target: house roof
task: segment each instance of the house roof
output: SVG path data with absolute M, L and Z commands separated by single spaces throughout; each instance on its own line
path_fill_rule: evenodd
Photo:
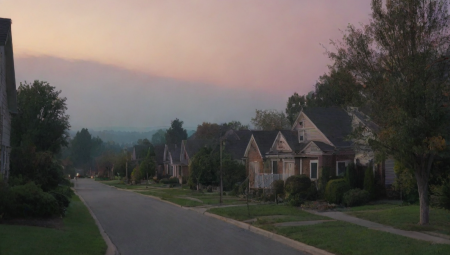
M 163 160 L 164 156 L 165 145 L 164 144 L 162 145 L 158 145 L 154 146 L 154 151 L 156 156 L 155 159 L 157 165 L 159 165 L 163 164 Z
M 191 158 L 203 147 L 213 147 L 217 142 L 217 141 L 206 139 L 195 139 L 193 140 L 186 140 L 185 147 L 187 153 L 190 158 Z M 178 157 L 179 159 L 179 155 L 178 153 Z
M 5 45 L 9 34 L 11 29 L 11 23 L 12 23 L 11 19 L 4 18 L 0 18 L 0 45 Z
M 311 141 L 314 142 L 319 148 L 319 149 L 323 151 L 323 152 L 327 152 L 334 151 L 335 149 L 335 147 L 325 143 L 317 141 Z
M 173 163 L 178 162 L 180 161 L 180 153 L 181 149 L 180 145 L 176 144 L 169 144 L 168 147 L 168 149 L 171 155 Z
M 337 147 L 347 147 L 351 146 L 351 141 L 346 141 L 346 137 L 352 133 L 352 120 L 348 113 L 342 109 L 337 107 L 330 107 L 326 108 L 316 107 L 310 107 L 303 109 L 303 112 L 324 135 Z
M 357 110 L 355 110 L 351 112 L 368 128 L 373 132 L 377 133 L 380 129 L 380 127 L 368 118 L 367 115 L 366 115 L 361 112 Z
M 253 136 L 262 155 L 263 156 L 269 152 L 277 135 L 279 131 L 252 131 Z

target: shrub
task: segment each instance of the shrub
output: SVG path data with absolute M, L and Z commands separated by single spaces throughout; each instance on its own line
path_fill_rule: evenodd
M 19 217 L 50 217 L 58 215 L 60 213 L 60 209 L 57 201 L 54 196 L 50 194 L 45 192 L 33 182 L 29 182 L 28 184 L 16 186 L 11 188 L 12 196 L 16 202 L 16 206 L 14 214 Z
M 165 184 L 169 184 L 169 179 L 168 178 L 164 178 L 160 180 L 160 183 Z
M 374 179 L 373 170 L 371 164 L 367 168 L 364 177 L 364 190 L 366 190 L 369 194 L 371 200 L 374 199 L 375 199 L 376 194 L 375 187 L 375 183 Z
M 324 191 L 328 182 L 330 179 L 331 172 L 331 168 L 329 167 L 322 167 L 319 180 L 319 190 Z
M 298 193 L 299 194 L 291 195 L 289 196 L 286 201 L 288 206 L 293 206 L 297 207 L 301 205 L 305 202 L 305 199 Z
M 370 196 L 368 192 L 364 190 L 358 189 L 352 189 L 344 193 L 343 198 L 343 202 L 346 206 L 350 207 L 354 206 L 363 205 L 369 202 L 370 200 Z
M 169 183 L 172 184 L 179 184 L 180 183 L 178 178 L 176 177 L 170 177 L 169 179 Z
M 450 210 L 450 183 L 447 182 L 442 185 L 439 186 L 435 186 L 431 187 L 431 189 L 433 194 L 431 197 L 431 201 L 432 205 L 449 210 Z
M 303 195 L 304 197 L 307 193 L 311 185 L 311 181 L 309 177 L 305 175 L 294 175 L 296 176 L 291 176 L 286 180 L 285 187 L 285 194 L 288 196 L 299 194 Z
M 9 186 L 2 180 L 0 180 L 0 220 L 3 216 L 3 218 L 8 218 L 13 210 L 14 212 L 15 201 Z
M 344 193 L 351 189 L 350 188 L 350 187 L 345 179 L 336 179 L 328 182 L 326 187 L 325 194 L 325 199 L 330 203 L 340 204 L 342 200 Z
M 276 180 L 272 183 L 272 187 L 275 192 L 276 195 L 282 197 L 283 197 L 284 193 L 284 181 L 282 180 Z
M 206 188 L 207 192 L 212 192 L 212 186 L 210 185 L 206 187 L 208 188 L 207 189 Z
M 346 171 L 345 178 L 352 189 L 358 188 L 357 187 L 357 178 L 356 167 L 354 163 L 349 163 L 346 169 Z

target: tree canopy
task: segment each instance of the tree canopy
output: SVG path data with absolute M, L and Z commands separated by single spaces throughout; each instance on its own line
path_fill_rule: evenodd
M 188 139 L 187 138 L 187 130 L 182 127 L 183 123 L 183 121 L 182 121 L 177 118 L 171 122 L 171 126 L 167 131 L 165 136 L 166 140 L 166 143 L 171 144 L 180 144 L 182 140 Z
M 285 112 L 291 126 L 293 125 L 296 119 L 302 108 L 302 107 L 306 107 L 306 97 L 305 95 L 301 96 L 298 95 L 298 93 L 294 93 L 290 98 L 289 96 L 286 106 Z
M 364 99 L 371 109 L 373 119 L 379 124 L 381 129 L 370 142 L 371 146 L 384 155 L 392 156 L 414 174 L 418 185 L 420 205 L 420 224 L 429 224 L 429 215 L 428 184 L 431 167 L 436 156 L 446 151 L 446 140 L 449 133 L 449 104 L 450 82 L 449 76 L 450 64 L 450 40 L 448 6 L 448 0 L 390 0 L 383 5 L 383 0 L 372 0 L 371 22 L 359 29 L 349 24 L 342 41 L 332 42 L 336 47 L 336 52 L 329 52 L 329 56 L 334 62 L 335 67 L 348 71 L 360 87 Z
M 159 129 L 157 132 L 152 135 L 151 143 L 154 145 L 165 144 L 166 142 L 166 137 L 165 139 L 166 133 L 167 132 L 163 130 L 163 129 Z
M 57 91 L 54 86 L 50 86 L 48 82 L 35 80 L 32 84 L 26 82 L 21 83 L 17 91 L 18 114 L 12 118 L 12 129 L 11 140 L 12 146 L 20 146 L 25 144 L 36 147 L 37 151 L 50 151 L 55 154 L 61 150 L 61 147 L 68 145 L 68 135 L 67 131 L 70 127 L 69 120 L 69 116 L 65 112 L 67 109 L 66 102 L 66 98 L 60 96 L 61 91 Z
M 277 130 L 290 129 L 290 124 L 284 113 L 276 110 L 260 110 L 256 109 L 256 113 L 254 118 L 251 119 L 252 124 L 254 125 L 255 129 L 262 130 Z

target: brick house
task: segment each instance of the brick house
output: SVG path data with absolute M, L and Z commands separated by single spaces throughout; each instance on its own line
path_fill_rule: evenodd
M 352 142 L 346 140 L 352 131 L 352 118 L 347 112 L 340 108 L 335 107 L 325 108 L 304 108 L 299 114 L 291 130 L 271 131 L 252 131 L 252 136 L 248 144 L 245 154 L 247 161 L 246 167 L 247 171 L 250 176 L 250 186 L 254 188 L 262 188 L 269 187 L 274 180 L 280 179 L 285 180 L 291 175 L 304 174 L 311 178 L 311 180 L 317 180 L 320 176 L 322 167 L 330 167 L 332 170 L 332 175 L 341 175 L 345 173 L 346 166 L 350 163 L 354 161 L 355 154 L 352 148 Z
M 15 73 L 11 26 L 11 19 L 0 18 L 0 147 L 0 175 L 6 179 L 9 177 L 9 172 L 10 168 L 9 163 L 11 148 L 10 143 L 11 121 L 11 115 L 19 113 L 18 112 L 17 106 Z

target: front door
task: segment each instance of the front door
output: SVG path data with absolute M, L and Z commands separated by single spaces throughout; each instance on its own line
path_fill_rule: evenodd
M 286 162 L 284 163 L 283 176 L 283 180 L 285 180 L 290 176 L 294 175 L 294 162 Z

